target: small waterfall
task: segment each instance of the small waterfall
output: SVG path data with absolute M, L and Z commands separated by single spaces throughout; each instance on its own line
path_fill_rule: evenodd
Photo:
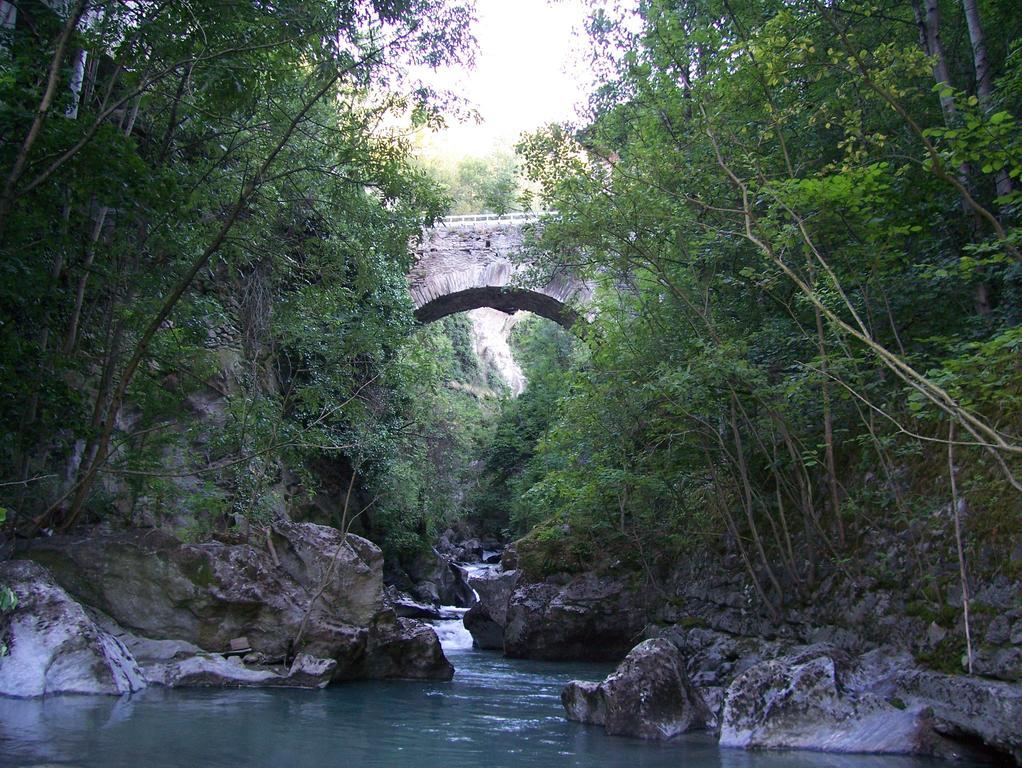
M 465 627 L 463 621 L 463 617 L 467 609 L 450 606 L 440 606 L 441 618 L 430 622 L 435 630 L 445 653 L 469 651 L 473 648 L 473 640 L 471 635 Z
M 434 620 L 430 622 L 436 631 L 442 647 L 445 653 L 469 651 L 473 649 L 473 639 L 471 633 L 464 627 L 463 618 L 468 609 L 451 606 L 440 606 L 441 618 Z M 499 564 L 471 563 L 460 563 L 455 566 L 464 571 L 467 582 L 471 588 L 470 580 L 472 576 L 477 574 L 491 572 L 499 568 Z M 479 595 L 473 587 L 473 603 L 479 602 Z

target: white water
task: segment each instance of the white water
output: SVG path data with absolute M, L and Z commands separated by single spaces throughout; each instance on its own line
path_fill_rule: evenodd
M 462 619 L 468 609 L 449 606 L 441 606 L 441 618 L 431 622 L 437 634 L 445 654 L 456 653 L 471 650 L 473 646 L 473 640 L 471 635 L 465 627 Z

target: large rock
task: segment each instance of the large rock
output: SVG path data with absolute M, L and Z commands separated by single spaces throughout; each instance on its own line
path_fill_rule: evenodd
M 88 615 L 54 580 L 46 569 L 34 562 L 18 560 L 0 563 L 0 583 L 10 586 L 19 599 L 14 611 L 0 617 L 0 638 L 8 646 L 9 654 L 0 659 L 0 695 L 30 697 L 59 693 L 108 694 L 126 694 L 145 688 L 146 682 L 132 655 L 119 640 L 102 630 Z
M 469 577 L 469 585 L 474 589 L 478 599 L 466 613 L 463 620 L 466 628 L 471 633 L 476 647 L 489 650 L 504 650 L 504 632 L 510 600 L 519 576 L 518 571 L 482 571 Z
M 623 580 L 598 576 L 592 573 L 584 573 L 562 584 L 551 578 L 541 583 L 519 584 L 510 597 L 504 633 L 504 652 L 509 657 L 555 660 L 590 660 L 599 661 L 618 660 L 624 657 L 642 635 L 646 624 L 643 595 Z
M 924 670 L 908 670 L 897 674 L 895 688 L 898 695 L 915 707 L 924 707 L 933 713 L 933 729 L 941 735 L 982 744 L 994 751 L 1010 755 L 1016 763 L 1022 764 L 1022 685 L 959 675 L 952 675 Z
M 432 620 L 439 619 L 442 612 L 434 605 L 420 602 L 391 584 L 385 588 L 385 599 L 387 606 L 393 610 L 398 617 Z
M 574 680 L 569 682 L 561 691 L 561 701 L 566 713 L 567 719 L 587 724 L 606 725 L 606 702 L 601 682 L 583 681 Z
M 573 681 L 562 691 L 562 701 L 569 719 L 604 725 L 609 734 L 661 740 L 671 738 L 681 733 L 706 727 L 710 714 L 699 694 L 692 688 L 685 671 L 685 659 L 675 645 L 665 639 L 651 639 L 641 643 L 632 650 L 613 673 L 600 684 Z
M 358 665 L 338 670 L 335 679 L 368 678 L 378 679 L 383 678 L 451 680 L 455 670 L 445 657 L 435 630 L 429 625 L 414 619 L 396 617 L 392 612 L 383 612 L 376 619 L 368 633 L 366 652 Z
M 342 533 L 334 527 L 307 523 L 296 523 L 280 520 L 272 526 L 274 548 L 282 569 L 309 593 L 323 589 L 318 601 L 327 607 L 331 619 L 354 625 L 367 625 L 380 610 L 383 602 L 383 554 L 379 547 L 360 536 L 349 534 L 345 546 L 342 546 Z
M 185 544 L 158 530 L 137 530 L 81 536 L 61 536 L 32 541 L 24 554 L 49 568 L 58 582 L 81 602 L 98 608 L 132 633 L 152 638 L 183 640 L 213 652 L 225 651 L 233 638 L 247 636 L 253 648 L 269 657 L 282 658 L 294 649 L 321 657 L 354 660 L 364 647 L 365 628 L 382 608 L 382 555 L 375 545 L 354 535 L 342 546 L 340 532 L 327 526 L 284 522 L 273 526 L 273 540 L 279 567 L 266 548 L 243 544 Z M 290 648 L 309 610 L 300 649 Z
M 726 692 L 722 717 L 720 743 L 724 747 L 763 748 L 793 748 L 837 752 L 922 754 L 948 758 L 974 757 L 972 748 L 945 737 L 975 736 L 982 730 L 999 749 L 1017 745 L 1022 718 L 1017 691 L 1014 703 L 999 703 L 992 683 L 959 680 L 947 675 L 903 671 L 914 664 L 909 656 L 884 649 L 855 658 L 832 646 L 818 645 L 805 648 L 790 655 L 760 663 L 738 676 Z M 962 701 L 951 701 L 965 689 L 973 696 L 967 707 L 968 715 L 962 716 Z M 943 696 L 946 710 L 940 713 L 934 705 Z
M 438 605 L 469 607 L 474 599 L 472 590 L 468 583 L 466 571 L 449 557 L 434 550 L 417 554 L 404 568 L 409 584 L 400 585 L 420 600 Z
M 146 676 L 152 684 L 173 687 L 268 687 L 323 688 L 332 680 L 338 663 L 331 659 L 320 659 L 307 654 L 299 654 L 287 670 L 258 666 L 246 666 L 238 656 L 226 657 L 214 654 L 201 654 L 178 660 L 152 663 L 142 665 Z
M 693 684 L 700 687 L 719 687 L 729 685 L 738 674 L 763 661 L 785 654 L 790 650 L 790 646 L 777 641 L 769 641 L 758 638 L 737 636 L 704 627 L 686 627 L 677 625 L 665 628 L 651 627 L 650 635 L 668 639 L 677 646 L 687 660 L 687 671 Z

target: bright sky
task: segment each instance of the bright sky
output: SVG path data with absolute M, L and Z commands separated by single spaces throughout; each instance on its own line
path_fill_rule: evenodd
M 486 154 L 494 148 L 513 145 L 522 132 L 534 129 L 546 123 L 574 117 L 574 108 L 584 100 L 589 90 L 590 76 L 586 65 L 584 23 L 588 12 L 582 0 L 477 0 L 477 21 L 473 29 L 478 42 L 476 65 L 472 70 L 442 73 L 435 78 L 435 84 L 467 98 L 483 119 L 482 125 L 473 123 L 453 124 L 441 134 L 429 138 L 426 143 L 439 153 L 455 157 Z

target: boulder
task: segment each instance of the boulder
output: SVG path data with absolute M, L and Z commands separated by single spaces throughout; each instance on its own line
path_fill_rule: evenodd
M 475 646 L 487 650 L 504 650 L 504 631 L 510 598 L 519 577 L 518 571 L 481 571 L 469 577 L 469 584 L 479 598 L 463 617 L 464 625 L 472 635 Z
M 30 697 L 58 693 L 109 694 L 117 695 L 135 692 L 145 687 L 146 682 L 134 658 L 119 640 L 101 629 L 78 603 L 69 596 L 43 567 L 31 561 L 17 560 L 0 563 L 0 582 L 9 586 L 18 597 L 18 604 L 13 611 L 0 617 L 0 638 L 8 647 L 8 654 L 0 659 L 0 695 Z
M 83 603 L 98 608 L 130 632 L 146 637 L 186 641 L 212 653 L 226 651 L 232 638 L 247 636 L 253 649 L 272 658 L 284 658 L 312 603 L 300 650 L 321 657 L 343 660 L 359 655 L 359 628 L 367 626 L 382 608 L 382 554 L 374 544 L 351 534 L 345 546 L 337 529 L 313 524 L 284 522 L 273 525 L 274 548 L 279 566 L 266 548 L 244 544 L 186 544 L 159 530 L 135 530 L 79 536 L 59 536 L 31 541 L 24 555 L 47 566 L 62 586 Z
M 575 680 L 568 683 L 562 691 L 561 696 L 561 701 L 566 713 L 567 719 L 588 724 L 606 725 L 606 701 L 603 694 L 602 683 Z
M 467 607 L 473 602 L 474 597 L 465 570 L 456 564 L 453 559 L 434 550 L 420 553 L 410 562 L 406 564 L 404 569 L 411 584 L 408 590 L 415 597 L 422 601 L 440 605 Z
M 309 593 L 324 589 L 318 601 L 328 606 L 332 619 L 344 623 L 363 626 L 369 624 L 381 608 L 383 599 L 383 554 L 379 547 L 360 536 L 349 534 L 344 547 L 342 532 L 331 526 L 277 520 L 272 527 L 274 549 L 281 568 Z
M 572 682 L 562 693 L 562 701 L 569 718 L 585 722 L 603 724 L 609 734 L 659 740 L 669 739 L 681 733 L 706 727 L 710 714 L 700 695 L 691 685 L 685 671 L 685 659 L 675 645 L 664 639 L 651 639 L 641 643 L 631 651 L 612 674 L 599 684 Z
M 983 744 L 990 750 L 1011 756 L 1016 763 L 1022 764 L 1022 685 L 961 675 L 952 675 L 920 669 L 902 670 L 896 677 L 894 685 L 897 695 L 916 708 L 925 708 L 933 713 L 932 727 L 936 733 L 957 740 Z
M 654 628 L 649 634 L 668 639 L 679 648 L 687 661 L 687 672 L 694 685 L 702 687 L 720 687 L 728 685 L 739 674 L 755 664 L 785 654 L 791 647 L 776 641 L 768 641 L 758 638 L 736 636 L 705 627 L 687 627 L 676 625 L 664 629 Z
M 518 555 L 517 550 L 514 544 L 509 544 L 504 549 L 501 554 L 500 564 L 502 569 L 507 571 L 516 570 L 518 569 Z
M 726 747 L 761 748 L 792 748 L 836 752 L 926 754 L 948 757 L 955 753 L 932 729 L 927 706 L 918 700 L 907 703 L 891 694 L 896 668 L 912 660 L 896 654 L 877 654 L 855 661 L 847 654 L 833 646 L 817 645 L 804 648 L 792 654 L 755 665 L 738 676 L 726 691 L 721 721 L 720 745 Z
M 467 582 L 467 575 L 464 569 L 455 562 L 452 556 L 435 549 L 427 551 L 420 551 L 410 559 L 406 558 L 400 561 L 389 561 L 385 566 L 385 580 L 388 586 L 408 595 L 414 601 L 435 606 L 445 605 L 460 607 L 468 607 L 473 599 L 472 592 Z
M 1007 647 L 981 647 L 977 649 L 974 659 L 974 671 L 978 674 L 1007 681 L 1022 681 L 1022 647 L 1016 645 Z
M 338 670 L 334 679 L 376 678 L 451 680 L 455 670 L 444 654 L 435 630 L 429 625 L 414 619 L 396 617 L 392 611 L 385 611 L 378 616 L 368 631 L 365 655 L 355 664 Z
M 541 583 L 519 583 L 511 595 L 504 630 L 504 652 L 509 657 L 551 660 L 575 660 L 614 661 L 624 657 L 643 633 L 646 625 L 643 594 L 623 580 L 585 573 L 560 583 L 552 577 Z
M 420 602 L 393 586 L 388 586 L 385 590 L 385 602 L 395 613 L 399 617 L 432 620 L 441 618 L 441 611 L 433 605 Z
M 201 654 L 178 660 L 143 664 L 143 668 L 147 678 L 152 684 L 173 687 L 270 687 L 321 688 L 330 683 L 338 663 L 331 659 L 323 659 L 300 653 L 288 669 L 246 665 L 239 656 L 226 657 L 215 654 Z

